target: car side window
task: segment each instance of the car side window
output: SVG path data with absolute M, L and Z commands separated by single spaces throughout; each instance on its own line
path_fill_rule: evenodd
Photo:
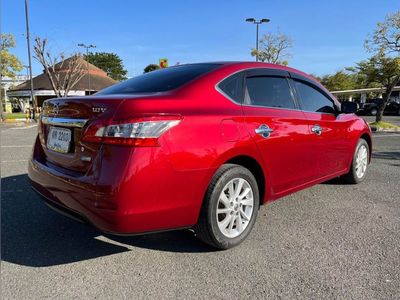
M 245 104 L 250 105 L 270 107 L 281 108 L 295 109 L 296 108 L 294 100 L 291 93 L 290 88 L 288 81 L 285 77 L 261 76 L 256 76 L 252 77 L 246 77 Z
M 295 85 L 301 99 L 303 111 L 327 113 L 335 114 L 336 110 L 333 102 L 329 98 L 319 91 L 311 86 L 305 83 L 295 80 Z
M 218 86 L 221 91 L 232 100 L 238 103 L 239 104 L 241 104 L 243 99 L 243 73 L 237 73 L 223 80 Z

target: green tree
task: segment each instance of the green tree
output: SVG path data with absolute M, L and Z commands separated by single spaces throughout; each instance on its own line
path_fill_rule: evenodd
M 116 53 L 98 52 L 94 53 L 90 52 L 87 56 L 85 54 L 84 58 L 94 65 L 106 72 L 108 76 L 115 80 L 119 81 L 127 79 L 126 75 L 127 71 L 124 68 L 123 63 L 120 57 Z
M 330 91 L 346 90 L 353 89 L 357 87 L 356 77 L 355 74 L 350 74 L 342 70 L 341 70 L 332 75 L 327 75 L 323 76 L 320 80 L 323 85 Z
M 16 45 L 14 37 L 12 34 L 0 34 L 0 64 L 1 62 L 0 69 L 0 111 L 1 119 L 3 118 L 4 104 L 3 105 L 4 94 L 4 90 L 2 84 L 2 77 L 5 76 L 13 78 L 15 77 L 17 73 L 23 69 L 23 65 L 22 64 L 17 57 L 9 52 L 9 48 L 14 48 Z
M 394 87 L 400 83 L 400 11 L 396 12 L 396 13 L 387 15 L 384 22 L 379 22 L 371 38 L 365 41 L 365 45 L 366 49 L 374 54 L 370 59 L 358 63 L 354 69 L 363 77 L 366 82 L 374 83 L 385 88 L 384 89 L 383 97 L 378 106 L 378 111 L 376 117 L 376 123 L 382 120 L 383 113 Z
M 288 63 L 286 59 L 290 57 L 289 50 L 293 45 L 292 39 L 288 36 L 282 33 L 273 34 L 271 33 L 267 33 L 260 39 L 259 44 L 259 50 L 252 49 L 251 54 L 253 56 L 258 56 L 259 61 L 277 64 L 287 65 Z
M 400 83 L 400 57 L 390 57 L 386 56 L 382 53 L 379 54 L 375 55 L 367 60 L 359 62 L 352 70 L 356 73 L 361 77 L 363 77 L 364 81 L 370 84 L 376 84 L 380 86 L 384 87 L 385 90 L 383 94 L 383 98 L 378 105 L 378 111 L 376 117 L 376 123 L 382 120 L 383 113 L 386 106 L 393 90 L 396 85 Z
M 144 69 L 144 73 L 152 72 L 152 71 L 160 69 L 160 66 L 156 64 L 151 64 L 147 65 Z
M 0 44 L 0 50 L 1 72 L 1 76 L 7 76 L 13 78 L 16 76 L 17 72 L 21 71 L 24 67 L 17 57 L 9 52 L 9 49 L 15 47 L 15 40 L 13 34 L 0 34 L 1 41 Z

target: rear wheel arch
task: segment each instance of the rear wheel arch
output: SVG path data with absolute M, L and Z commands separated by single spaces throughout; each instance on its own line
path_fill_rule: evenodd
M 259 191 L 258 184 L 256 179 L 249 169 L 237 164 L 226 163 L 221 165 L 215 173 L 210 183 L 205 196 L 198 220 L 193 228 L 198 238 L 208 244 L 219 249 L 227 249 L 235 246 L 244 241 L 252 229 L 257 217 L 257 202 L 259 198 Z M 247 192 L 243 190 L 243 196 L 238 195 L 247 183 Z M 238 180 L 243 180 L 238 190 Z M 227 189 L 230 184 L 228 195 L 224 192 Z M 221 194 L 224 194 L 225 198 L 221 198 Z M 238 223 L 243 225 L 238 227 Z M 236 180 L 236 186 L 233 184 Z
M 260 197 L 259 201 L 260 201 L 259 205 L 261 206 L 264 202 L 264 200 L 266 192 L 266 178 L 263 170 L 260 163 L 255 159 L 249 156 L 245 155 L 242 155 L 234 157 L 223 163 L 226 164 L 234 164 L 239 165 L 247 169 L 252 173 L 255 178 L 257 182 Z

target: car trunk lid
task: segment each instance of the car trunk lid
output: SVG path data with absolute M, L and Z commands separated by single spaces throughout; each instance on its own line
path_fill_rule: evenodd
M 49 100 L 44 103 L 39 130 L 39 136 L 44 152 L 44 156 L 43 160 L 49 165 L 62 171 L 71 172 L 77 176 L 88 173 L 95 164 L 97 154 L 101 148 L 101 144 L 82 142 L 82 136 L 88 124 L 94 121 L 98 121 L 102 119 L 107 120 L 111 119 L 118 107 L 124 100 L 120 98 L 105 98 L 93 96 L 91 97 L 58 98 Z

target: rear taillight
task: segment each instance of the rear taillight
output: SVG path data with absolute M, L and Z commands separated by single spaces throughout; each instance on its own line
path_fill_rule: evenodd
M 88 127 L 83 134 L 82 141 L 100 143 L 122 145 L 137 146 L 148 147 L 159 146 L 158 139 L 161 135 L 171 128 L 179 124 L 182 118 L 178 116 L 152 116 L 154 117 L 135 118 L 127 120 L 115 120 L 108 124 L 104 122 L 95 122 Z

